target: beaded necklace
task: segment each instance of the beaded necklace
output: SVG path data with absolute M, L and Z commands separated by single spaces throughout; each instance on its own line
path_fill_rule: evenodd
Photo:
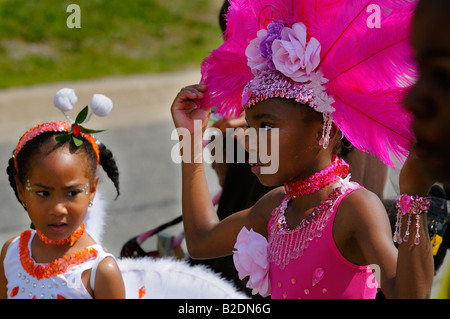
M 310 242 L 315 238 L 321 236 L 323 230 L 327 224 L 328 220 L 332 213 L 334 205 L 339 197 L 343 194 L 342 188 L 339 187 L 330 194 L 328 198 L 320 203 L 319 206 L 315 207 L 312 213 L 299 224 L 296 228 L 292 229 L 286 224 L 285 211 L 291 199 L 289 196 L 286 196 L 282 203 L 274 212 L 274 219 L 269 231 L 269 260 L 275 263 L 283 270 L 291 259 L 295 259 L 303 255 L 304 250 L 308 247 Z
M 340 159 L 336 156 L 334 156 L 332 164 L 327 167 L 321 171 L 314 174 L 308 178 L 284 184 L 286 194 L 292 198 L 296 198 L 302 196 L 308 195 L 317 191 L 328 185 L 333 182 L 339 177 L 346 177 L 349 172 L 349 165 L 342 159 Z
M 48 245 L 63 245 L 67 243 L 69 243 L 71 247 L 83 234 L 85 230 L 85 227 L 83 222 L 74 233 L 68 237 L 64 239 L 60 240 L 52 240 L 47 237 L 41 232 L 37 229 L 36 228 L 36 233 L 41 241 Z
M 304 250 L 308 247 L 310 242 L 315 238 L 320 237 L 333 211 L 334 206 L 339 197 L 344 194 L 350 182 L 343 180 L 339 183 L 327 198 L 314 208 L 310 215 L 304 219 L 293 229 L 289 228 L 286 222 L 285 212 L 290 201 L 295 198 L 313 193 L 334 182 L 338 179 L 347 176 L 349 172 L 349 165 L 343 160 L 335 156 L 332 164 L 323 170 L 305 179 L 285 184 L 286 195 L 279 207 L 274 211 L 273 216 L 274 219 L 269 231 L 269 260 L 284 269 L 291 259 L 295 259 L 303 255 Z
M 36 264 L 32 257 L 28 246 L 32 232 L 28 230 L 22 233 L 20 237 L 19 244 L 20 260 L 23 268 L 28 274 L 38 279 L 53 277 L 66 272 L 69 268 L 82 263 L 94 257 L 97 257 L 97 250 L 91 247 L 85 248 L 70 255 L 65 255 L 48 263 L 42 264 Z

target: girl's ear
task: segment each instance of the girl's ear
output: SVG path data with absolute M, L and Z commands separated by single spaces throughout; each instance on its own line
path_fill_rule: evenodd
M 99 179 L 99 177 L 97 174 L 93 179 L 92 183 L 90 183 L 89 200 L 91 202 L 93 202 L 97 188 Z
M 25 198 L 24 193 L 24 188 L 21 182 L 18 178 L 19 177 L 15 176 L 15 180 L 17 192 L 17 194 L 23 206 L 25 204 L 24 199 Z

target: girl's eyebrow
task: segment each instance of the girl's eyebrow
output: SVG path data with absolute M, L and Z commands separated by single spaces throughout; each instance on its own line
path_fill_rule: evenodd
M 261 113 L 257 114 L 253 116 L 252 115 L 253 120 L 263 119 L 265 118 L 273 120 L 276 120 L 277 119 L 275 115 L 266 113 Z
M 74 185 L 70 185 L 62 187 L 63 190 L 68 189 L 84 187 L 86 185 L 80 184 L 72 184 Z M 34 186 L 45 189 L 50 190 L 54 189 L 53 187 L 47 186 L 39 183 L 35 183 Z
M 63 187 L 63 189 L 67 189 L 78 188 L 83 187 L 86 185 L 80 184 L 74 184 L 72 185 L 71 185 Z
M 49 186 L 48 186 L 38 183 L 36 183 L 32 186 L 40 187 L 39 188 L 47 189 L 49 190 L 54 188 Z

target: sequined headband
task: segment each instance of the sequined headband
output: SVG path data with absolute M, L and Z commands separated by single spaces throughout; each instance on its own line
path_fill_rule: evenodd
M 245 108 L 249 108 L 262 101 L 276 97 L 288 99 L 294 99 L 298 102 L 304 104 L 309 104 L 314 103 L 314 96 L 311 89 L 307 89 L 303 83 L 296 82 L 280 73 L 280 72 L 269 70 L 271 71 L 264 71 L 254 77 L 244 88 L 242 98 L 242 106 Z
M 242 98 L 242 105 L 244 109 L 250 108 L 259 102 L 272 98 L 277 98 L 292 99 L 302 104 L 307 105 L 317 111 L 322 113 L 324 121 L 322 136 L 320 143 L 325 149 L 329 146 L 330 132 L 333 120 L 331 115 L 334 109 L 330 104 L 331 98 L 325 95 L 321 97 L 314 92 L 313 85 L 320 85 L 325 81 L 321 76 L 320 72 L 315 73 L 312 78 L 314 84 L 308 84 L 297 82 L 276 70 L 264 70 L 257 74 L 252 80 L 248 82 L 243 91 Z
M 69 122 L 58 121 L 56 122 L 49 122 L 41 124 L 36 125 L 30 129 L 22 136 L 17 145 L 14 152 L 14 162 L 17 173 L 18 171 L 18 167 L 17 158 L 19 153 L 28 142 L 38 136 L 46 132 L 69 132 L 73 126 Z M 81 132 L 77 132 L 74 128 L 74 136 L 80 136 L 88 142 L 90 143 L 96 155 L 97 161 L 97 167 L 100 160 L 100 151 L 95 139 L 92 135 Z
M 21 138 L 18 143 L 14 152 L 14 162 L 17 173 L 18 167 L 17 158 L 19 153 L 28 142 L 38 136 L 46 132 L 58 132 L 65 133 L 59 135 L 54 139 L 58 142 L 65 141 L 71 139 L 77 147 L 81 146 L 84 140 L 88 142 L 92 147 L 96 155 L 97 167 L 100 161 L 100 151 L 96 139 L 90 134 L 104 131 L 102 130 L 94 130 L 81 126 L 89 121 L 90 117 L 94 114 L 101 117 L 107 116 L 112 109 L 113 105 L 112 100 L 102 94 L 94 94 L 91 100 L 91 106 L 92 112 L 88 117 L 89 110 L 88 106 L 84 107 L 78 114 L 75 120 L 72 120 L 67 113 L 72 110 L 73 106 L 78 99 L 73 89 L 68 88 L 64 88 L 55 93 L 54 106 L 60 110 L 71 123 L 60 121 L 43 123 L 35 126 L 28 130 Z

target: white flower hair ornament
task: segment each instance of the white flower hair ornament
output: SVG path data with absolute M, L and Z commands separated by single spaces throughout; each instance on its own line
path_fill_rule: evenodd
M 76 95 L 74 90 L 70 88 L 63 88 L 58 91 L 55 95 L 54 100 L 54 105 L 60 110 L 64 113 L 72 110 L 74 104 L 78 101 L 78 97 Z
M 112 100 L 106 96 L 102 94 L 94 94 L 90 101 L 91 105 L 91 108 L 94 114 L 98 116 L 103 117 L 107 116 L 111 112 L 113 105 Z
M 55 95 L 54 102 L 54 106 L 59 109 L 72 124 L 70 130 L 65 134 L 56 137 L 56 141 L 63 141 L 71 138 L 77 147 L 83 145 L 83 139 L 78 136 L 82 133 L 87 134 L 97 133 L 105 130 L 96 130 L 88 129 L 80 124 L 86 124 L 90 119 L 93 114 L 102 117 L 108 116 L 113 107 L 113 103 L 111 99 L 102 94 L 94 94 L 90 102 L 90 106 L 92 111 L 89 115 L 89 106 L 84 107 L 78 114 L 75 119 L 76 120 L 71 119 L 67 112 L 72 110 L 73 106 L 78 100 L 74 90 L 70 88 L 62 88 Z

